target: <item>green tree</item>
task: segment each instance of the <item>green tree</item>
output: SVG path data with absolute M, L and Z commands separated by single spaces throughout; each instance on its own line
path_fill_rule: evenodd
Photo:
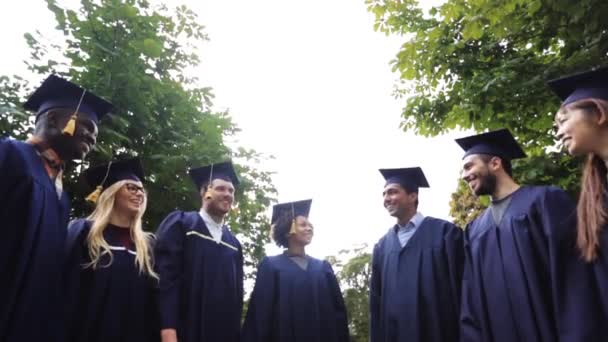
M 366 243 L 351 250 L 341 250 L 337 257 L 330 257 L 329 262 L 338 270 L 337 275 L 343 295 L 347 311 L 349 328 L 352 342 L 364 342 L 368 341 L 369 335 L 369 284 L 371 273 L 371 254 L 367 251 L 368 247 Z
M 393 69 L 401 76 L 397 94 L 407 96 L 402 114 L 402 128 L 427 136 L 433 136 L 457 128 L 473 129 L 477 131 L 490 130 L 506 127 L 510 129 L 533 158 L 518 162 L 515 174 L 524 182 L 541 183 L 557 183 L 573 193 L 577 192 L 577 163 L 564 154 L 547 154 L 547 148 L 555 145 L 552 135 L 553 116 L 560 103 L 545 84 L 546 79 L 604 64 L 608 61 L 608 23 L 604 19 L 608 14 L 608 2 L 600 0 L 506 0 L 502 1 L 474 0 L 449 0 L 427 11 L 423 10 L 416 0 L 365 0 L 369 10 L 375 15 L 375 30 L 403 36 L 405 41 L 392 63 Z M 564 167 L 574 173 L 553 172 L 554 166 Z
M 231 149 L 224 140 L 239 131 L 227 112 L 217 112 L 212 109 L 213 95 L 210 88 L 198 86 L 198 78 L 191 76 L 191 70 L 199 64 L 197 46 L 207 39 L 203 26 L 199 24 L 195 13 L 183 5 L 171 10 L 163 6 L 154 7 L 144 0 L 115 1 L 111 0 L 82 0 L 76 9 L 62 8 L 53 0 L 45 1 L 66 41 L 50 43 L 40 32 L 24 35 L 32 53 L 26 62 L 30 71 L 40 79 L 53 72 L 68 78 L 112 102 L 117 107 L 110 119 L 101 122 L 99 142 L 95 150 L 82 165 L 71 166 L 79 170 L 87 165 L 100 163 L 120 155 L 136 155 L 142 158 L 147 174 L 149 198 L 146 227 L 153 231 L 167 213 L 178 208 L 188 210 L 200 207 L 200 198 L 186 173 L 187 168 L 232 159 L 236 162 L 242 185 L 238 188 L 236 209 L 230 216 L 231 227 L 243 240 L 247 265 L 257 265 L 263 254 L 262 246 L 268 241 L 268 220 L 265 213 L 276 193 L 268 172 L 257 169 L 264 156 L 245 148 Z M 21 77 L 0 77 L 0 128 L 2 133 L 22 139 L 32 128 L 32 119 L 20 109 L 25 96 L 33 89 Z M 73 217 L 85 216 L 92 209 L 83 201 L 90 189 L 73 171 L 66 182 L 73 199 Z M 62 57 L 53 59 L 58 54 Z

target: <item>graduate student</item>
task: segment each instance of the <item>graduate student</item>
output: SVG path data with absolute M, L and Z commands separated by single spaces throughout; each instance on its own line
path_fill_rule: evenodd
M 89 218 L 73 220 L 68 231 L 66 273 L 68 342 L 93 342 L 97 341 L 134 342 L 160 341 L 157 295 L 158 277 L 154 271 L 152 257 L 152 234 L 143 231 L 142 218 L 146 210 L 147 198 L 143 185 L 144 173 L 140 160 L 138 158 L 113 162 L 84 171 L 87 181 L 96 190 L 89 198 L 97 204 Z
M 50 75 L 30 97 L 23 107 L 36 115 L 34 133 L 26 142 L 5 138 L 0 139 L 0 220 L 2 224 L 2 237 L 0 241 L 0 273 L 3 279 L 0 283 L 0 342 L 44 341 L 64 342 L 63 297 L 62 273 L 70 202 L 62 186 L 63 171 L 66 162 L 76 159 L 83 159 L 95 145 L 98 132 L 97 123 L 112 108 L 111 104 L 80 87 L 55 75 Z
M 449 222 L 424 215 L 418 211 L 419 187 L 430 187 L 421 168 L 414 168 L 386 169 L 379 170 L 386 181 L 383 192 L 384 205 L 390 215 L 396 218 L 396 224 L 387 231 L 374 248 L 372 260 L 372 271 L 370 293 L 370 342 L 380 342 L 417 341 L 421 342 L 444 341 L 458 341 L 460 301 L 464 253 L 461 229 Z
M 273 207 L 272 224 L 272 238 L 279 247 L 285 248 L 284 252 L 278 255 L 264 258 L 259 265 L 255 286 L 251 298 L 243 330 L 242 342 L 349 342 L 348 324 L 343 298 L 337 280 L 329 263 L 307 255 L 305 249 L 313 238 L 313 228 L 308 219 L 312 199 L 295 202 L 278 204 Z
M 566 281 L 564 274 L 570 271 L 569 264 L 577 258 L 573 256 L 575 213 L 574 203 L 564 191 L 552 186 L 521 186 L 513 179 L 511 161 L 526 156 L 509 131 L 502 129 L 455 140 L 464 150 L 462 177 L 477 196 L 487 195 L 491 196 L 491 206 L 470 223 L 465 230 L 465 247 L 466 257 L 463 287 L 461 322 L 462 341 L 584 341 L 577 334 L 582 333 L 578 326 L 580 322 L 575 310 L 563 311 L 570 305 L 569 301 L 576 298 L 565 295 Z
M 168 215 L 160 225 L 157 231 L 157 241 L 155 249 L 155 260 L 160 280 L 160 293 L 159 293 L 162 341 L 196 342 L 209 341 L 235 342 L 239 340 L 241 317 L 243 302 L 243 255 L 241 245 L 224 221 L 233 206 L 235 188 L 239 183 L 232 164 L 224 162 L 190 170 L 190 174 L 200 194 L 202 203 L 200 211 L 176 211 Z
M 581 258 L 591 267 L 591 285 L 573 289 L 568 293 L 572 296 L 589 297 L 589 303 L 596 304 L 589 307 L 588 311 L 592 312 L 591 316 L 596 320 L 596 336 L 587 340 L 599 340 L 599 336 L 608 336 L 608 292 L 608 233 L 606 229 L 608 215 L 607 186 L 608 138 L 608 68 L 604 67 L 599 69 L 568 76 L 549 82 L 552 89 L 562 100 L 561 107 L 555 116 L 556 136 L 568 153 L 574 156 L 586 156 L 581 183 L 581 190 L 577 208 L 577 235 L 576 242 Z

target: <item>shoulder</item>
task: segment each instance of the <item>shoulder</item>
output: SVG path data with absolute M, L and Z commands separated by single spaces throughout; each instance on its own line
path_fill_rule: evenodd
M 191 214 L 196 212 L 187 212 L 176 210 L 167 215 L 160 224 L 156 234 L 162 234 L 167 230 L 172 228 L 176 226 L 181 226 L 186 223 L 192 220 L 192 216 Z
M 83 240 L 90 230 L 92 222 L 87 220 L 83 218 L 76 219 L 71 221 L 68 227 L 67 240 L 67 246 L 71 246 L 78 242 Z
M 560 188 L 556 186 L 550 185 L 544 185 L 540 186 L 528 186 L 524 188 L 535 203 L 539 204 L 546 209 L 550 209 L 554 207 L 558 208 L 571 207 L 575 206 L 575 202 L 567 192 Z
M 229 226 L 225 224 L 224 229 L 229 240 L 233 242 L 234 244 L 238 245 L 239 248 L 243 248 L 242 247 L 239 240 L 237 238 L 235 234 L 231 231 Z
M 28 144 L 24 142 L 8 138 L 0 139 L 0 152 L 2 155 L 2 159 L 12 163 L 24 163 L 29 159 L 28 156 L 32 154 L 34 150 L 32 145 Z
M 393 227 L 389 228 L 386 232 L 377 242 L 374 246 L 374 251 L 376 251 L 376 249 L 381 249 L 392 237 L 393 234 L 394 236 L 394 225 Z

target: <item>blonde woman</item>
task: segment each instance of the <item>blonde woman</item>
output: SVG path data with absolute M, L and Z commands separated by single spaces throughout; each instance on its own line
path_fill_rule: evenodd
M 143 170 L 138 159 L 132 159 L 112 163 L 90 169 L 85 172 L 88 183 L 98 187 L 89 199 L 96 201 L 96 208 L 88 218 L 75 220 L 68 229 L 67 255 L 67 286 L 68 342 L 122 341 L 156 341 L 160 340 L 156 290 L 159 276 L 153 271 L 152 250 L 152 235 L 142 230 L 142 217 L 146 208 L 146 194 L 142 184 Z

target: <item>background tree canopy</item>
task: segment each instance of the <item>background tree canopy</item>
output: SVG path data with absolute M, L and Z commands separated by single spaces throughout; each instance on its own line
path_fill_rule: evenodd
M 400 77 L 397 94 L 407 96 L 402 114 L 402 128 L 427 136 L 433 136 L 457 128 L 472 129 L 479 131 L 509 128 L 531 157 L 515 164 L 515 176 L 521 183 L 556 184 L 573 193 L 577 192 L 578 162 L 561 153 L 548 152 L 555 144 L 552 135 L 553 116 L 559 106 L 559 101 L 544 83 L 548 79 L 606 64 L 608 47 L 608 22 L 604 19 L 608 13 L 608 2 L 599 0 L 570 1 L 566 0 L 507 0 L 503 1 L 471 0 L 449 0 L 424 12 L 416 0 L 366 0 L 369 11 L 375 15 L 375 29 L 385 33 L 403 36 L 404 43 L 391 64 Z M 456 217 L 457 203 L 465 188 L 461 188 L 452 202 L 452 215 Z M 459 210 L 467 209 L 461 203 Z
M 237 164 L 241 185 L 237 191 L 237 205 L 230 217 L 230 226 L 240 237 L 245 249 L 247 266 L 255 266 L 264 254 L 263 246 L 268 240 L 268 219 L 265 213 L 276 193 L 268 172 L 260 170 L 256 167 L 265 158 L 254 151 L 243 148 L 231 148 L 225 144 L 226 137 L 234 135 L 238 130 L 227 112 L 213 112 L 211 89 L 199 87 L 197 78 L 190 76 L 190 71 L 199 64 L 196 46 L 207 39 L 202 25 L 198 23 L 196 14 L 184 6 L 173 9 L 152 6 L 145 0 L 114 1 L 110 0 L 81 0 L 79 8 L 61 8 L 54 0 L 46 0 L 49 9 L 54 15 L 57 25 L 65 40 L 61 42 L 49 42 L 45 35 L 38 32 L 25 34 L 31 53 L 26 63 L 40 81 L 53 72 L 73 81 L 112 102 L 117 107 L 110 120 L 103 120 L 100 125 L 99 143 L 82 166 L 95 165 L 119 156 L 140 156 L 146 170 L 149 201 L 146 217 L 146 229 L 155 230 L 162 218 L 174 209 L 195 210 L 200 207 L 200 198 L 186 172 L 188 168 L 233 159 Z M 19 76 L 1 76 L 0 81 L 0 134 L 24 139 L 31 130 L 34 118 L 21 110 L 21 104 L 39 83 L 29 84 Z M 90 189 L 76 172 L 70 172 L 66 187 L 73 197 L 73 217 L 87 216 L 91 209 L 84 200 Z M 81 165 L 71 165 L 71 169 L 81 169 Z

